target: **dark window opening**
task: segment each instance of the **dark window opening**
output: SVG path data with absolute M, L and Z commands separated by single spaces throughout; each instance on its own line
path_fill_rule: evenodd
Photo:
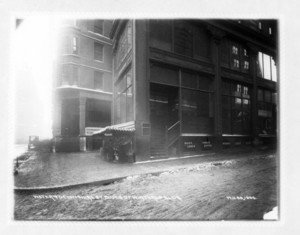
M 94 45 L 94 59 L 99 61 L 103 61 L 103 52 L 104 46 L 102 44 L 96 43 Z
M 94 31 L 95 33 L 103 35 L 104 21 L 102 20 L 95 20 L 94 23 Z

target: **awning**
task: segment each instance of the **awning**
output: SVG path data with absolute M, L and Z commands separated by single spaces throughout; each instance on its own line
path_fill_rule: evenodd
M 128 122 L 115 125 L 105 127 L 104 129 L 98 131 L 93 133 L 93 135 L 97 135 L 104 134 L 106 132 L 134 132 L 135 130 L 135 125 L 134 121 L 130 121 L 132 122 Z

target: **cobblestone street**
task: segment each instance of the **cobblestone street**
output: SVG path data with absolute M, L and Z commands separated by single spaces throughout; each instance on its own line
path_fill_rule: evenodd
M 130 177 L 106 186 L 82 186 L 71 189 L 36 192 L 15 192 L 15 219 L 20 220 L 261 220 L 266 212 L 271 211 L 273 207 L 277 206 L 277 159 L 275 154 L 266 154 L 268 155 L 248 158 L 241 158 L 234 160 L 227 160 L 197 164 L 181 169 L 173 170 L 158 174 L 152 174 Z

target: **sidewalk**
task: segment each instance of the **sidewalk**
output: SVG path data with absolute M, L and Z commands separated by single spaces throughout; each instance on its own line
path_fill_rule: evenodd
M 94 183 L 103 184 L 108 183 L 130 176 L 144 174 L 151 174 L 183 168 L 198 164 L 216 161 L 220 161 L 253 157 L 274 153 L 274 151 L 269 150 L 265 151 L 252 149 L 248 149 L 248 151 L 242 150 L 243 151 L 227 152 L 218 154 L 212 153 L 204 153 L 188 158 L 181 158 L 173 160 L 159 161 L 140 163 L 112 163 L 104 161 L 99 152 L 75 153 L 46 153 L 36 154 L 32 156 L 20 166 L 18 175 L 15 176 L 15 189 L 35 189 L 68 187 L 85 184 Z

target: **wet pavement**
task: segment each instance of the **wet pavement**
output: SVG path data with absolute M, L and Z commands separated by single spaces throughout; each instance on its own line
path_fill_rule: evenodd
M 152 173 L 176 169 L 203 162 L 214 161 L 255 156 L 260 153 L 258 150 L 252 151 L 246 153 L 222 153 L 224 154 L 205 153 L 197 157 L 156 162 L 135 164 L 129 163 L 113 163 L 105 161 L 103 159 L 99 152 L 73 153 L 38 153 L 34 154 L 25 162 L 19 167 L 18 173 L 15 177 L 15 187 L 52 187 L 86 183 L 110 179 L 142 174 Z
M 101 186 L 93 185 L 82 186 L 70 189 L 37 192 L 15 192 L 15 219 L 20 220 L 262 220 L 264 214 L 272 210 L 277 204 L 278 195 L 277 164 L 278 159 L 275 154 L 266 153 L 262 154 L 249 154 L 238 155 L 230 160 L 225 160 L 226 154 L 218 157 L 224 160 L 215 162 L 207 161 L 204 165 L 201 161 L 190 165 L 185 165 L 185 168 L 175 169 L 158 174 L 151 174 L 129 177 L 109 185 Z M 91 155 L 94 163 L 98 161 L 95 156 Z M 74 158 L 80 158 L 77 154 Z M 84 166 L 85 171 L 89 168 Z M 210 157 L 215 159 L 215 155 Z M 95 170 L 98 166 L 93 166 Z

